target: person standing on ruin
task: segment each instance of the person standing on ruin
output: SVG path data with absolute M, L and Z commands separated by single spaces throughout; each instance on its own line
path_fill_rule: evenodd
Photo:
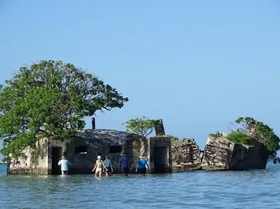
M 129 170 L 130 165 L 129 160 L 125 153 L 123 152 L 120 157 L 119 162 L 120 169 L 122 172 L 124 176 L 128 176 Z
M 61 159 L 58 163 L 59 166 L 61 166 L 61 174 L 63 175 L 67 175 L 69 173 L 69 169 L 71 165 L 71 164 L 66 158 L 65 154 L 63 154 Z

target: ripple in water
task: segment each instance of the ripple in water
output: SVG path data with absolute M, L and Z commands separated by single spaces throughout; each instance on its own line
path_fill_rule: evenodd
M 275 165 L 269 164 L 267 170 L 260 170 L 237 172 L 205 172 L 201 171 L 182 173 L 178 173 L 163 175 L 151 175 L 143 176 L 133 175 L 126 177 L 116 175 L 109 178 L 104 177 L 100 179 L 96 178 L 92 175 L 54 176 L 4 176 L 4 166 L 0 172 L 0 193 L 1 197 L 0 204 L 0 208 L 10 209 L 19 208 L 44 208 L 49 209 L 60 208 L 129 208 L 135 209 L 150 208 L 154 208 L 161 209 L 165 208 L 218 209 L 230 208 L 231 209 L 254 209 L 258 208 L 263 209 L 269 208 L 274 209 L 280 208 L 278 197 L 280 190 L 278 185 L 280 185 L 280 165 Z

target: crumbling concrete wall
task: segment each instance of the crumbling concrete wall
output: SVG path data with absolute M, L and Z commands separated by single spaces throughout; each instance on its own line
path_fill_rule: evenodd
M 199 148 L 199 147 L 193 138 L 189 139 L 178 140 L 173 138 L 172 143 L 172 163 L 173 171 L 184 171 L 197 170 L 201 169 L 201 159 L 202 161 L 201 152 Z
M 126 153 L 129 159 L 132 166 L 137 163 L 134 161 L 138 160 L 138 155 L 134 152 L 137 146 L 137 145 L 133 136 L 125 132 L 110 130 L 100 129 L 102 130 L 87 130 L 80 135 L 79 137 L 67 146 L 67 156 L 68 160 L 72 163 L 71 173 L 90 173 L 96 161 L 98 155 L 101 155 L 103 160 L 104 160 L 107 155 L 110 157 L 113 166 L 114 172 L 120 172 L 119 167 L 119 159 L 122 152 Z M 74 150 L 80 146 L 87 146 L 87 153 L 78 153 Z
M 209 136 L 207 140 L 204 152 L 202 163 L 202 169 L 207 170 L 228 170 L 230 167 L 230 163 L 232 155 L 235 145 L 234 143 L 228 140 L 224 137 L 223 136 L 219 137 L 215 137 Z
M 14 158 L 13 158 L 7 162 L 7 173 L 8 175 L 15 174 L 27 174 L 25 175 L 34 174 L 38 174 L 47 175 L 48 173 L 48 140 L 46 139 L 40 139 L 36 144 L 34 148 L 28 147 L 24 149 L 23 154 L 24 152 L 24 157 Z
M 204 154 L 202 162 L 202 169 L 207 170 L 239 170 L 260 169 L 265 169 L 267 164 L 268 156 L 264 146 L 260 145 L 256 145 L 248 146 L 234 143 L 226 139 L 226 135 L 222 135 L 218 137 L 209 136 L 205 147 Z

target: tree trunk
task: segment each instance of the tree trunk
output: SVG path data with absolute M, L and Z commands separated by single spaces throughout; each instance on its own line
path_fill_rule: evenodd
M 140 156 L 141 156 L 147 159 L 148 153 L 147 154 L 148 150 L 148 142 L 147 138 L 142 137 L 140 140 L 141 144 L 140 151 Z

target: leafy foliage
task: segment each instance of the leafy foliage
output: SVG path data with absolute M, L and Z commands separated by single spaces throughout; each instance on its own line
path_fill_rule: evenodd
M 249 117 L 240 117 L 235 121 L 239 126 L 239 128 L 235 131 L 231 132 L 227 138 L 232 141 L 241 143 L 242 144 L 263 144 L 266 148 L 270 155 L 275 155 L 277 150 L 279 150 L 280 148 L 279 144 L 280 140 L 279 138 L 269 126 L 264 124 L 263 122 L 258 121 L 253 118 Z
M 141 136 L 144 138 L 145 138 L 152 133 L 154 129 L 157 124 L 157 121 L 155 120 L 149 119 L 145 117 L 141 117 L 143 118 L 139 118 L 131 119 L 124 124 L 126 124 L 126 128 L 128 133 L 133 133 Z
M 238 144 L 249 145 L 253 145 L 255 143 L 253 138 L 246 134 L 247 133 L 236 131 L 232 132 L 227 136 L 227 139 L 233 142 Z
M 110 110 L 113 108 L 122 108 L 124 104 L 128 99 L 119 94 L 117 90 L 109 85 L 105 84 L 95 76 L 85 72 L 85 71 L 76 67 L 72 64 L 55 61 L 44 61 L 20 68 L 18 73 L 10 80 L 6 81 L 5 85 L 1 86 L 0 91 L 0 109 L 1 113 L 0 120 L 0 136 L 5 137 L 2 152 L 6 157 L 11 154 L 14 157 L 19 156 L 25 147 L 34 145 L 38 139 L 38 136 L 63 141 L 67 140 L 79 130 L 83 129 L 85 125 L 84 118 L 85 117 L 94 115 L 97 110 Z

